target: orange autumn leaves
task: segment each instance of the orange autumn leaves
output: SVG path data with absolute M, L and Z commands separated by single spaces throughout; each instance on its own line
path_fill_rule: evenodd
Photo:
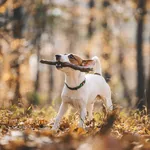
M 20 108 L 13 105 L 9 110 L 0 110 L 0 149 L 21 149 L 25 147 L 28 149 L 51 149 L 55 150 L 59 149 L 61 150 L 65 149 L 67 150 L 72 149 L 81 150 L 85 149 L 92 150 L 97 150 L 101 147 L 101 150 L 113 149 L 120 150 L 132 149 L 137 150 L 146 150 L 150 149 L 150 120 L 148 116 L 146 111 L 140 112 L 136 110 L 129 111 L 123 110 L 118 109 L 111 113 L 95 112 L 95 118 L 91 121 L 87 121 L 85 124 L 85 129 L 77 127 L 78 121 L 78 115 L 71 114 L 67 116 L 61 121 L 59 129 L 57 132 L 52 131 L 51 128 L 54 121 L 54 117 L 56 113 L 52 107 L 40 109 L 38 108 L 29 107 L 29 109 Z

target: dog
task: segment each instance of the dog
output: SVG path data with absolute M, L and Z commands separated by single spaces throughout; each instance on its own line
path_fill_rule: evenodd
M 60 55 L 55 55 L 56 59 L 56 61 L 61 62 L 68 62 L 78 66 L 92 67 L 95 73 L 91 74 L 87 74 L 78 70 L 75 70 L 69 67 L 66 67 L 56 66 L 57 69 L 65 73 L 65 81 L 61 96 L 62 102 L 55 120 L 52 130 L 57 130 L 59 126 L 59 123 L 61 119 L 65 113 L 69 104 L 73 106 L 75 108 L 79 110 L 80 114 L 79 128 L 80 127 L 84 127 L 84 123 L 86 116 L 90 120 L 92 120 L 93 116 L 93 108 L 96 97 L 99 96 L 104 98 L 106 106 L 107 109 L 111 111 L 113 108 L 111 97 L 111 91 L 109 86 L 105 80 L 102 75 L 102 70 L 100 62 L 98 57 L 94 56 L 91 60 L 85 60 L 78 56 L 79 55 L 71 54 L 58 54 Z

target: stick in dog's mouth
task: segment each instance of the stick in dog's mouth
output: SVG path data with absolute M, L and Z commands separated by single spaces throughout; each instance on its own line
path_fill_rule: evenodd
M 56 61 L 56 67 L 57 69 L 62 68 L 63 68 L 62 63 L 60 61 Z
M 66 62 L 55 61 L 43 60 L 43 59 L 39 61 L 44 64 L 53 65 L 57 67 L 58 68 L 69 67 L 75 70 L 78 70 L 82 72 L 88 72 L 93 71 L 93 68 L 91 68 L 83 66 L 79 66 Z

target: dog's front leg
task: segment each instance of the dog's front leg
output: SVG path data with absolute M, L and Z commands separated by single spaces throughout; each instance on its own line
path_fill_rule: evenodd
M 67 109 L 67 104 L 63 102 L 62 103 L 59 109 L 58 114 L 56 118 L 55 122 L 52 128 L 52 130 L 57 130 L 59 126 L 59 123 L 60 121 Z
M 80 118 L 79 127 L 82 127 L 83 128 L 84 123 L 87 113 L 86 107 L 82 107 L 81 110 L 80 114 Z

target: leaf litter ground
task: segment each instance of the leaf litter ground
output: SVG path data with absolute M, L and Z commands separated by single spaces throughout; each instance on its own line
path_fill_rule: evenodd
M 0 109 L 0 150 L 37 150 L 35 149 L 42 150 L 133 150 L 150 150 L 150 119 L 148 115 L 146 110 L 141 111 L 135 110 L 125 110 L 115 109 L 112 113 L 108 113 L 105 111 L 99 112 L 95 112 L 94 119 L 90 121 L 86 121 L 85 125 L 85 129 L 77 127 L 78 121 L 78 115 L 70 114 L 63 118 L 60 124 L 60 129 L 56 132 L 51 130 L 54 121 L 53 119 L 56 114 L 55 110 L 51 107 L 42 109 L 30 107 L 26 109 L 14 106 L 9 109 Z

